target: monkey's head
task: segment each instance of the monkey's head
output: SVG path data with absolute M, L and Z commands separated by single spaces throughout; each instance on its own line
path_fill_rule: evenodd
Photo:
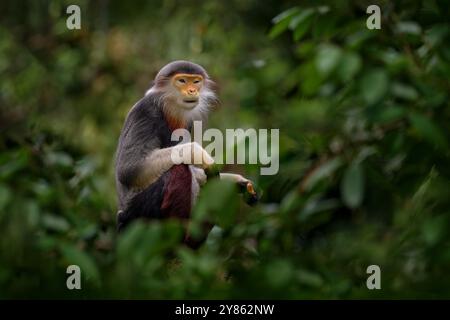
M 174 61 L 163 67 L 158 73 L 155 78 L 153 87 L 146 94 L 158 93 L 162 93 L 162 98 L 164 102 L 164 109 L 170 116 L 178 118 L 182 117 L 188 120 L 196 119 L 209 110 L 210 106 L 214 105 L 216 101 L 216 97 L 213 89 L 214 83 L 209 77 L 205 69 L 199 65 L 188 61 Z

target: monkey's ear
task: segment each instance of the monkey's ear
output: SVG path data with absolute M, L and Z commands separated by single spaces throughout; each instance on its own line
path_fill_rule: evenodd
M 151 91 L 151 90 L 154 86 L 155 85 L 155 81 L 153 79 L 150 83 L 150 86 L 149 84 L 147 91 L 146 89 L 145 95 L 148 95 Z
M 206 86 L 215 93 L 218 94 L 219 88 L 220 88 L 216 81 L 211 80 L 213 79 L 207 78 L 206 77 L 205 82 Z

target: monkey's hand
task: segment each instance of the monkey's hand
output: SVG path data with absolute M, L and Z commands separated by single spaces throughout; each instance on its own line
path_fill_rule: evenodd
M 232 181 L 236 183 L 240 191 L 243 195 L 245 199 L 246 202 L 250 205 L 252 205 L 259 201 L 259 196 L 255 190 L 253 182 L 239 174 L 224 173 L 220 173 L 220 179 Z
M 204 185 L 207 181 L 207 176 L 202 168 L 197 168 L 199 167 L 192 166 L 191 169 L 193 177 L 194 178 L 195 178 L 197 182 L 200 186 Z
M 214 164 L 214 159 L 196 142 L 189 143 L 183 144 L 178 145 L 173 148 L 172 157 L 172 161 L 176 164 L 180 164 L 182 163 L 187 164 L 191 164 L 198 167 L 205 169 Z

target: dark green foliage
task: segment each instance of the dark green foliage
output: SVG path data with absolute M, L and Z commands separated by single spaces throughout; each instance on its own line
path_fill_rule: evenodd
M 0 298 L 314 298 L 450 298 L 450 217 L 450 148 L 450 41 L 449 6 L 445 1 L 381 1 L 382 30 L 366 29 L 366 1 L 266 1 L 194 1 L 158 1 L 140 6 L 124 1 L 99 2 L 77 1 L 82 10 L 82 31 L 70 31 L 65 28 L 65 8 L 74 1 L 6 1 L 0 5 L 0 131 Z M 179 244 L 183 227 L 176 221 L 134 224 L 120 237 L 115 232 L 116 203 L 113 170 L 114 149 L 127 110 L 143 95 L 158 68 L 175 59 L 190 59 L 205 66 L 221 88 L 222 108 L 212 116 L 209 126 L 221 128 L 280 128 L 280 172 L 274 176 L 259 176 L 257 166 L 225 169 L 245 170 L 263 192 L 260 204 L 251 208 L 243 204 L 231 185 L 213 180 L 206 186 L 198 202 L 192 224 L 193 234 L 201 234 L 204 219 L 217 223 L 203 248 L 195 252 Z M 82 268 L 82 290 L 66 290 L 66 266 L 75 264 Z M 366 289 L 366 267 L 372 264 L 381 266 L 382 290 Z

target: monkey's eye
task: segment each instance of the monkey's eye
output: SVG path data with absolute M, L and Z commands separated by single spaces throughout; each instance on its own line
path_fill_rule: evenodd
M 182 78 L 181 78 L 177 80 L 180 81 L 178 82 L 185 84 L 186 82 L 186 80 Z
M 193 83 L 196 84 L 200 83 L 200 80 L 197 79 L 196 81 L 195 79 Z

